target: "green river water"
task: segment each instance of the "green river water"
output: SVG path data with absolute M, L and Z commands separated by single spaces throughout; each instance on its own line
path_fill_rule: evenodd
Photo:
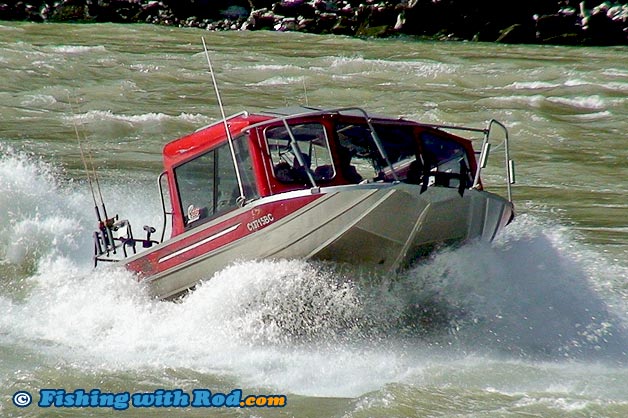
M 266 32 L 212 32 L 139 25 L 67 25 L 0 22 L 0 417 L 34 416 L 452 417 L 627 417 L 628 405 L 628 49 L 425 42 L 414 40 L 362 40 L 343 37 Z M 480 128 L 495 117 L 510 130 L 512 156 L 517 164 L 517 183 L 512 190 L 518 217 L 492 244 L 474 243 L 437 253 L 390 283 L 378 283 L 365 275 L 347 276 L 328 267 L 295 259 L 238 263 L 214 276 L 180 304 L 151 301 L 128 273 L 113 266 L 92 270 L 91 230 L 95 225 L 92 198 L 83 172 L 75 125 L 93 157 L 108 209 L 130 219 L 137 231 L 145 224 L 162 225 L 156 179 L 161 170 L 161 148 L 166 142 L 217 120 L 219 116 L 200 37 L 207 41 L 227 114 L 300 104 L 324 107 L 360 106 L 374 112 L 437 123 L 468 125 Z M 246 394 L 283 394 L 288 398 L 285 408 L 165 407 L 114 409 L 107 407 L 62 408 L 37 406 L 42 389 L 143 393 L 181 389 L 187 393 L 200 388 L 227 394 L 238 388 Z M 485 175 L 488 189 L 504 194 L 502 171 L 494 168 Z M 19 391 L 28 391 L 34 403 L 20 409 Z

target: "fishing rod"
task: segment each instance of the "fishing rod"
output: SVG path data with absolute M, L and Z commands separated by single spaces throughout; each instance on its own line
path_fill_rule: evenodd
M 96 170 L 92 153 L 88 142 L 88 152 L 87 154 L 89 159 L 92 172 L 96 185 L 96 189 L 98 192 L 104 217 L 104 222 L 99 220 L 99 229 L 104 232 L 113 253 L 116 254 L 116 247 L 112 230 L 116 219 L 109 217 L 107 211 L 102 191 L 100 184 L 99 177 Z M 107 242 L 104 243 L 107 245 Z
M 204 50 L 212 80 L 219 108 L 220 108 L 222 119 L 226 133 L 234 166 L 240 195 L 238 201 L 242 206 L 245 201 L 244 191 L 241 177 L 233 143 L 233 139 L 228 125 L 226 116 L 218 87 L 208 51 L 204 37 L 201 37 Z
M 113 218 L 109 219 L 107 212 L 98 176 L 95 167 L 92 153 L 90 149 L 87 150 L 87 156 L 79 132 L 78 125 L 74 117 L 73 124 L 79 147 L 81 159 L 88 181 L 96 215 L 101 233 L 103 234 L 103 240 L 106 248 L 116 254 L 116 247 L 114 243 L 114 237 L 111 229 L 114 222 Z M 99 196 L 100 202 L 104 217 L 104 222 L 101 216 L 96 197 L 96 193 L 94 190 L 94 181 Z M 69 96 L 68 94 L 68 101 L 72 114 L 76 115 Z M 87 157 L 89 158 L 89 166 L 88 164 Z
M 93 176 L 96 184 L 96 188 L 98 192 L 102 207 L 105 218 L 107 220 L 109 219 L 106 208 L 99 180 L 99 177 L 95 168 L 93 157 L 93 153 L 92 153 L 88 143 L 88 155 Z
M 90 189 L 96 215 L 100 224 L 102 220 L 96 199 L 92 177 L 90 174 L 85 156 L 85 152 L 82 144 L 76 120 L 77 119 L 73 118 L 73 125 L 79 147 L 81 159 L 87 178 Z M 75 115 L 74 109 L 70 98 L 68 93 L 68 103 L 72 114 Z

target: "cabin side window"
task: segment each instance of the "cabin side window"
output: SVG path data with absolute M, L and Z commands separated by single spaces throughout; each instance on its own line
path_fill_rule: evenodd
M 240 194 L 235 170 L 229 144 L 226 143 L 196 158 L 181 165 L 175 169 L 175 175 L 185 226 L 192 227 L 216 215 L 237 207 Z M 248 148 L 246 142 L 237 137 L 233 142 L 245 194 L 247 200 L 257 197 Z
M 418 140 L 414 126 L 410 125 L 392 124 L 376 124 L 374 127 L 388 159 L 395 171 L 396 176 L 399 180 L 411 183 L 418 184 L 423 170 L 422 158 L 420 155 L 420 148 L 418 144 Z M 391 181 L 395 179 L 390 168 L 385 168 L 383 175 L 383 179 L 387 181 Z
M 338 157 L 340 169 L 343 173 L 345 178 L 351 183 L 358 183 L 364 180 L 370 180 L 383 178 L 383 173 L 387 164 L 380 154 L 367 125 L 357 124 L 348 124 L 340 123 L 336 125 L 336 132 L 338 136 Z
M 390 162 L 395 168 L 415 160 L 418 149 L 414 127 L 409 125 L 399 125 L 379 124 L 374 126 L 378 137 L 381 142 L 387 157 Z
M 335 177 L 335 170 L 332 159 L 327 136 L 323 125 L 319 123 L 304 123 L 290 126 L 290 133 L 284 125 L 265 129 L 265 135 L 273 165 L 274 176 L 283 183 L 297 183 L 306 184 L 310 183 L 308 173 L 310 172 L 315 181 L 322 181 L 329 180 Z
M 435 171 L 448 173 L 461 174 L 465 179 L 467 183 L 471 184 L 472 180 L 469 170 L 469 160 L 465 148 L 459 143 L 453 140 L 444 137 L 438 136 L 430 132 L 424 132 L 420 135 L 423 146 L 423 157 L 425 162 L 428 166 L 430 171 Z

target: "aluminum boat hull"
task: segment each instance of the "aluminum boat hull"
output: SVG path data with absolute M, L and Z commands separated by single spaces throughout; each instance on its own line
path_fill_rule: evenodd
M 402 183 L 371 183 L 294 191 L 260 199 L 124 261 L 127 267 L 138 274 L 141 282 L 146 285 L 150 294 L 158 299 L 173 299 L 235 261 L 263 259 L 295 258 L 325 260 L 356 265 L 381 271 L 393 271 L 405 268 L 418 258 L 426 255 L 441 243 L 450 244 L 475 239 L 492 240 L 498 231 L 513 218 L 513 204 L 496 194 L 473 189 L 467 190 L 461 195 L 456 188 L 430 187 L 421 194 L 421 186 Z

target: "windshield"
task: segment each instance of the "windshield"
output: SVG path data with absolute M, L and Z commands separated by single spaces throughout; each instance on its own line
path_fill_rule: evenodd
M 175 168 L 175 175 L 184 222 L 186 227 L 196 224 L 201 220 L 210 218 L 217 214 L 236 208 L 240 194 L 234 165 L 228 142 Z M 250 156 L 244 136 L 233 139 L 234 150 L 239 167 L 246 199 L 251 199 L 257 196 Z
M 280 181 L 286 183 L 297 183 L 310 184 L 308 173 L 312 175 L 315 181 L 323 181 L 332 179 L 335 175 L 335 171 L 330 150 L 327 136 L 323 125 L 319 123 L 306 123 L 289 126 L 294 142 L 285 126 L 280 126 L 266 129 L 265 133 L 273 165 L 273 171 L 276 178 Z

